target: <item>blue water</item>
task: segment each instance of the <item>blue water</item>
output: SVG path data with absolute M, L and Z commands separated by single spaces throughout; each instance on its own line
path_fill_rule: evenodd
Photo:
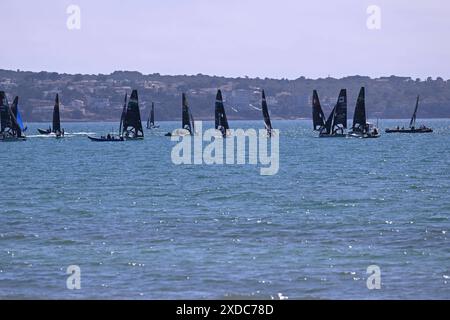
M 60 140 L 31 136 L 26 142 L 0 143 L 0 181 L 2 188 L 0 195 L 0 298 L 59 298 L 156 299 L 201 298 L 378 299 L 450 299 L 450 120 L 426 120 L 436 131 L 431 134 L 416 135 L 402 134 L 382 135 L 381 139 L 317 139 L 309 121 L 274 121 L 274 126 L 280 129 L 280 170 L 276 176 L 260 176 L 258 166 L 248 165 L 208 166 L 204 165 L 175 166 L 170 156 L 174 143 L 162 134 L 176 127 L 177 123 L 161 123 L 161 129 L 152 134 L 147 131 L 145 141 L 120 143 L 92 143 L 82 133 L 105 133 L 117 124 L 65 123 L 66 132 L 79 133 Z M 81 290 L 67 290 L 66 285 L 66 267 L 77 264 L 81 269 Z M 368 290 L 366 268 L 374 264 L 381 268 L 381 290 Z M 262 122 L 231 122 L 232 127 L 262 127 Z M 48 125 L 28 124 L 28 135 L 34 135 L 37 127 Z M 383 121 L 382 127 L 397 125 L 398 121 Z

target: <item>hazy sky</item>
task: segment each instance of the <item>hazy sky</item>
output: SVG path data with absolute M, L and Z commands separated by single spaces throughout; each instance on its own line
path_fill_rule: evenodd
M 313 78 L 330 76 L 339 77 L 358 74 L 375 77 L 393 74 L 423 78 L 428 76 L 450 78 L 450 1 L 444 0 L 277 0 L 127 0 L 38 0 L 0 0 L 0 28 L 4 44 L 0 54 L 0 68 L 38 71 L 42 70 L 73 73 L 109 73 L 115 70 L 136 70 L 145 74 L 158 72 L 162 74 L 205 74 L 212 75 L 287 78 L 292 79 L 302 76 Z M 81 8 L 81 30 L 69 30 L 65 24 L 69 16 L 65 11 L 73 3 Z M 368 18 L 367 7 L 374 4 L 381 8 L 381 30 L 368 30 L 366 23 Z

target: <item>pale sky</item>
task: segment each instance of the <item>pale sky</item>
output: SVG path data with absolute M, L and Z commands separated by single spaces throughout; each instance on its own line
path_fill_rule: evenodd
M 107 0 L 0 0 L 0 27 L 3 45 L 0 54 L 0 68 L 75 73 L 108 73 L 118 70 L 135 70 L 145 74 L 156 73 L 175 75 L 201 73 L 210 75 L 285 78 L 293 79 L 303 76 L 310 78 L 347 76 L 359 74 L 373 77 L 398 75 L 424 78 L 428 76 L 450 79 L 450 1 L 444 0 L 276 0 Z M 69 30 L 66 25 L 69 15 L 65 11 L 70 4 L 78 5 L 81 10 L 81 30 Z M 381 10 L 381 30 L 368 30 L 366 23 L 369 16 L 366 11 L 369 5 L 378 5 Z

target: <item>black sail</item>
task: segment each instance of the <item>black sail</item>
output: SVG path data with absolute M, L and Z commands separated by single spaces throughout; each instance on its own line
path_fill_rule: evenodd
M 130 138 L 140 138 L 144 137 L 140 113 L 137 90 L 133 90 L 129 100 L 128 104 L 124 118 L 122 132 L 127 134 Z
M 8 102 L 6 95 L 4 91 L 0 91 L 0 114 L 1 130 L 2 134 L 6 130 L 11 126 L 10 111 L 9 105 Z
M 17 136 L 20 137 L 22 136 L 22 130 L 18 122 L 17 123 L 18 115 L 18 101 L 19 97 L 17 96 L 16 96 L 11 106 L 11 110 L 13 117 L 14 115 L 13 122 L 13 129 L 17 132 Z
M 334 133 L 338 128 L 342 128 L 346 129 L 347 127 L 347 96 L 346 89 L 342 89 L 340 92 L 338 100 L 334 110 L 333 117 L 333 125 L 332 127 Z
M 11 135 L 15 137 L 21 137 L 21 132 L 20 127 L 12 110 L 8 103 L 6 95 L 4 91 L 0 91 L 0 132 L 2 133 L 7 132 Z M 17 105 L 18 99 L 17 96 L 15 100 L 16 106 L 16 112 L 17 110 Z
M 126 116 L 127 106 L 127 92 L 125 95 L 123 108 L 122 111 L 120 122 L 119 133 L 122 137 L 123 129 L 123 124 Z
M 313 92 L 313 98 L 312 102 L 313 106 L 313 126 L 315 131 L 319 130 L 323 127 L 325 126 L 325 116 L 322 109 L 318 95 L 317 91 L 315 89 Z
M 269 130 L 269 131 L 273 129 L 272 126 L 268 109 L 267 101 L 266 100 L 265 92 L 263 89 L 262 94 L 262 111 L 265 125 L 267 130 Z
M 153 126 L 155 125 L 155 121 L 154 108 L 154 104 L 152 101 L 152 104 L 150 116 L 150 125 Z
M 410 128 L 416 127 L 415 126 L 417 113 L 419 104 L 420 96 L 417 96 L 416 104 L 414 112 L 410 122 Z
M 355 109 L 355 111 L 353 119 L 353 130 L 363 130 L 366 126 L 367 121 L 366 117 L 365 100 L 365 89 L 363 86 L 360 90 Z
M 146 125 L 147 129 L 149 129 L 155 126 L 154 111 L 154 103 L 152 102 L 151 110 L 147 120 L 147 124 Z
M 192 135 L 193 133 L 193 128 L 191 124 L 192 119 L 193 119 L 191 114 L 190 113 L 188 105 L 187 98 L 185 93 L 183 93 L 182 96 L 182 128 L 188 130 Z
M 57 94 L 55 99 L 55 103 L 53 113 L 53 122 L 52 120 L 53 130 L 51 130 L 55 133 L 57 132 L 61 132 L 60 113 L 60 108 L 59 95 Z
M 324 128 L 324 131 L 320 131 L 327 134 L 331 134 L 333 122 L 333 119 L 335 114 L 336 106 L 335 106 L 331 112 L 323 128 Z
M 221 90 L 218 90 L 216 97 L 215 108 L 215 129 L 219 129 L 220 126 L 226 130 L 230 129 L 229 128 L 229 125 L 227 119 L 224 107 L 222 95 Z

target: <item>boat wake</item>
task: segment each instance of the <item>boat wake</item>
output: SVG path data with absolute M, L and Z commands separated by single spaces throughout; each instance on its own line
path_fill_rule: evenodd
M 72 133 L 66 133 L 68 134 L 76 136 L 83 136 L 94 135 L 97 133 L 93 132 L 76 132 Z

